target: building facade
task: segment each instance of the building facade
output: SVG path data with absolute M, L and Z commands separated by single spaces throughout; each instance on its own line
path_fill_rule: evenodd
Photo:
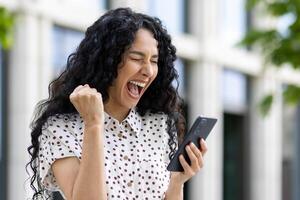
M 77 46 L 84 35 L 84 30 L 108 9 L 119 7 L 130 7 L 161 19 L 171 34 L 178 53 L 178 59 L 176 66 L 180 75 L 180 85 L 179 90 L 186 103 L 188 125 L 199 115 L 218 118 L 218 123 L 207 140 L 209 150 L 205 158 L 205 166 L 197 175 L 185 185 L 185 199 L 190 200 L 206 199 L 213 200 L 293 200 L 300 199 L 299 189 L 300 185 L 300 160 L 297 156 L 300 152 L 300 128 L 298 122 L 300 118 L 300 109 L 284 106 L 281 92 L 287 83 L 300 85 L 300 74 L 288 68 L 279 71 L 269 68 L 264 72 L 261 57 L 254 52 L 235 46 L 250 25 L 256 23 L 256 19 L 244 9 L 245 0 L 136 0 L 0 0 L 0 5 L 15 13 L 15 25 L 14 46 L 6 53 L 1 50 L 0 57 L 1 98 L 0 103 L 0 199 L 14 200 L 29 199 L 31 194 L 24 165 L 30 160 L 26 150 L 30 143 L 30 125 L 36 103 L 40 100 L 48 97 L 48 84 L 64 67 L 67 57 Z M 258 103 L 263 96 L 272 92 L 275 98 L 269 115 L 264 119 L 257 108 Z

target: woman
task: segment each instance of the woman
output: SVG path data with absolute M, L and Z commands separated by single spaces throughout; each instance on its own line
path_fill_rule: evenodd
M 39 104 L 35 119 L 32 124 L 32 144 L 28 149 L 31 156 L 30 166 L 35 175 L 31 178 L 31 186 L 36 190 L 33 199 L 50 191 L 58 190 L 67 200 L 88 199 L 169 199 L 174 200 L 183 198 L 182 189 L 183 184 L 200 170 L 203 164 L 203 155 L 207 149 L 205 142 L 201 141 L 201 152 L 194 144 L 188 145 L 186 149 L 192 162 L 190 166 L 181 156 L 180 160 L 185 172 L 175 172 L 171 174 L 166 168 L 177 147 L 177 138 L 181 138 L 184 131 L 179 98 L 177 91 L 172 85 L 173 80 L 178 76 L 173 64 L 176 58 L 175 48 L 171 43 L 171 39 L 159 20 L 140 13 L 136 13 L 127 8 L 120 8 L 109 11 L 97 20 L 86 32 L 85 37 L 76 51 L 69 57 L 65 71 L 49 85 L 49 98 Z M 37 182 L 37 189 L 33 186 Z

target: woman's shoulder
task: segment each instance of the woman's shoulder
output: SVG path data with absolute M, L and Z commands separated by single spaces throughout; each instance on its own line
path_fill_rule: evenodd
M 71 132 L 71 133 L 76 131 L 77 132 L 81 130 L 82 130 L 82 119 L 79 114 L 75 113 L 69 113 L 65 114 L 56 114 L 49 117 L 48 118 L 44 124 L 42 128 L 42 132 L 43 130 L 47 130 L 53 133 L 58 132 Z
M 82 121 L 81 117 L 76 113 L 65 113 L 63 114 L 55 114 L 51 116 L 49 116 L 44 124 L 44 126 L 55 125 L 60 125 L 72 124 L 81 123 Z

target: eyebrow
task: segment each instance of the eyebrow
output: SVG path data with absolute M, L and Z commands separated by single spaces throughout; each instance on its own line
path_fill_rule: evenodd
M 145 54 L 142 52 L 133 50 L 128 52 L 130 53 L 128 54 L 135 54 L 140 56 L 145 57 Z M 151 57 L 152 58 L 158 58 L 158 55 L 156 54 Z

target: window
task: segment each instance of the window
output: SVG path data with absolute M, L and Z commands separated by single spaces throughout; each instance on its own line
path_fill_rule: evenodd
M 226 69 L 223 71 L 222 90 L 223 104 L 226 111 L 233 112 L 242 112 L 246 109 L 247 103 L 247 77 L 244 75 L 238 72 L 231 70 Z
M 219 0 L 220 10 L 219 20 L 218 21 L 220 22 L 219 29 L 219 33 L 220 38 L 219 38 L 222 43 L 227 46 L 233 46 L 238 42 L 239 42 L 245 33 L 247 28 L 247 13 L 245 7 L 245 1 L 247 0 Z
M 74 30 L 58 26 L 54 26 L 53 31 L 53 43 L 54 45 L 52 55 L 52 62 L 54 75 L 58 75 L 63 70 L 66 65 L 68 56 L 75 51 L 78 46 L 83 38 L 84 37 L 84 33 Z
M 283 105 L 283 117 L 282 128 L 283 132 L 282 143 L 282 147 L 283 152 L 282 159 L 282 199 L 287 200 L 295 200 L 300 198 L 299 185 L 300 187 L 300 169 L 299 171 L 300 164 L 300 160 L 299 156 L 300 150 L 300 127 L 299 123 L 300 117 L 300 106 L 296 107 L 292 107 L 287 105 Z
M 100 0 L 100 8 L 103 10 L 109 10 L 111 8 L 111 4 L 110 0 Z
M 185 64 L 183 60 L 179 58 L 178 58 L 175 63 L 175 68 L 177 71 L 179 76 L 178 79 L 178 91 L 179 95 L 183 98 L 185 98 L 185 77 L 184 79 L 185 75 Z M 175 80 L 174 83 L 173 82 L 175 89 L 177 86 L 177 84 Z
M 237 200 L 242 199 L 247 200 L 249 197 L 249 168 L 248 170 L 249 162 L 249 152 L 250 148 L 249 143 L 249 118 L 247 97 L 249 92 L 248 87 L 248 79 L 246 75 L 235 71 L 225 69 L 223 72 L 223 84 L 222 84 L 224 112 L 224 143 L 223 147 L 224 149 L 223 153 L 224 158 L 223 165 L 223 200 Z
M 148 6 L 148 11 L 147 11 L 149 15 L 157 17 L 162 20 L 163 24 L 167 27 L 168 32 L 172 34 L 176 34 L 184 32 L 186 32 L 186 5 L 185 0 L 163 0 L 165 1 L 157 0 L 147 0 Z

